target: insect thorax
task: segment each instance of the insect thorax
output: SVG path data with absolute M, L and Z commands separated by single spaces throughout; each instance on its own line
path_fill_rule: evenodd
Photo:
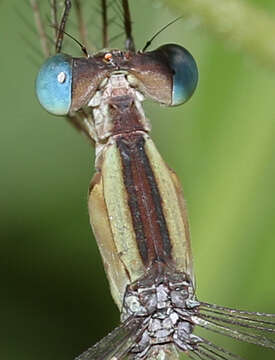
M 185 273 L 175 272 L 165 272 L 154 279 L 154 275 L 150 274 L 142 279 L 128 286 L 124 299 L 122 314 L 122 320 L 124 321 L 130 317 L 143 317 L 144 319 L 139 342 L 131 349 L 131 353 L 136 353 L 136 358 L 143 358 L 152 346 L 164 344 L 173 343 L 182 351 L 194 350 L 195 346 L 202 341 L 198 336 L 192 334 L 194 326 L 190 317 L 198 313 L 200 303 L 196 301 L 193 284 L 190 279 Z

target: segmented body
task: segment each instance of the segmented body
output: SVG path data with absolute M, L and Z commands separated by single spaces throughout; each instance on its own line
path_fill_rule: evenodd
M 89 209 L 91 222 L 99 245 L 115 301 L 121 307 L 126 286 L 144 275 L 153 264 L 160 263 L 173 266 L 180 271 L 184 271 L 193 279 L 191 252 L 187 220 L 182 193 L 176 176 L 166 165 L 159 154 L 148 133 L 150 129 L 149 122 L 146 118 L 141 105 L 143 96 L 128 83 L 126 74 L 114 74 L 108 80 L 107 84 L 100 90 L 101 96 L 94 95 L 101 101 L 97 104 L 92 100 L 93 111 L 97 133 L 97 140 L 96 144 L 97 152 L 96 166 L 98 170 L 92 183 L 89 199 Z
M 265 334 L 275 333 L 274 314 L 254 313 L 236 310 L 200 302 L 196 298 L 188 222 L 181 186 L 175 173 L 167 167 L 149 135 L 151 126 L 143 111 L 142 101 L 147 97 L 167 106 L 179 105 L 187 101 L 192 95 L 197 85 L 198 73 L 195 61 L 190 53 L 182 47 L 174 44 L 167 44 L 151 52 L 135 51 L 132 34 L 128 0 L 121 0 L 126 38 L 126 50 L 105 50 L 89 56 L 84 46 L 85 57 L 76 58 L 60 53 L 66 24 L 71 6 L 71 0 L 66 0 L 63 14 L 58 26 L 56 12 L 56 1 L 52 3 L 56 33 L 56 55 L 48 59 L 39 71 L 36 84 L 38 100 L 47 110 L 56 115 L 63 115 L 95 144 L 96 150 L 95 174 L 90 187 L 88 204 L 91 223 L 101 254 L 113 297 L 121 313 L 121 324 L 102 340 L 77 358 L 77 360 L 135 360 L 140 359 L 179 360 L 183 354 L 194 360 L 234 360 L 239 357 L 193 334 L 195 325 L 241 340 L 275 349 L 275 340 Z M 103 0 L 102 4 L 104 48 L 107 45 L 107 3 Z M 36 0 L 30 0 L 39 24 Z M 80 25 L 81 21 L 80 2 L 76 0 Z M 43 46 L 47 36 L 41 36 Z M 85 39 L 85 30 L 81 35 Z

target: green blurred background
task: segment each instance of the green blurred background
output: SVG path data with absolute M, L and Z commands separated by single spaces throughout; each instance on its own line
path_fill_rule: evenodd
M 0 358 L 7 360 L 68 360 L 77 355 L 106 334 L 118 323 L 119 314 L 112 301 L 97 248 L 89 226 L 87 207 L 87 188 L 94 171 L 93 166 L 94 152 L 84 138 L 70 127 L 63 119 L 50 116 L 39 105 L 34 94 L 34 81 L 41 58 L 35 56 L 40 46 L 37 39 L 18 11 L 32 24 L 32 12 L 25 1 L 1 0 L 0 5 L 0 34 L 1 41 L 0 74 L 1 111 L 0 150 L 1 169 L 0 184 L 1 239 L 0 266 L 1 279 L 0 314 Z M 265 66 L 232 42 L 228 43 L 222 36 L 217 36 L 197 19 L 186 18 L 172 26 L 157 38 L 153 47 L 166 42 L 176 42 L 188 48 L 197 60 L 200 73 L 199 86 L 191 101 L 181 107 L 170 109 L 153 104 L 146 104 L 147 113 L 153 124 L 153 137 L 163 157 L 179 176 L 183 184 L 190 218 L 198 297 L 205 301 L 253 311 L 275 312 L 274 260 L 275 164 L 275 79 L 274 68 Z M 138 49 L 142 47 L 151 35 L 170 21 L 181 14 L 158 1 L 131 0 Z M 219 344 L 227 344 L 229 349 L 250 360 L 274 359 L 274 352 L 251 345 L 219 339 Z M 251 5 L 268 13 L 275 23 L 275 1 L 245 0 Z M 247 18 L 247 27 L 254 27 Z

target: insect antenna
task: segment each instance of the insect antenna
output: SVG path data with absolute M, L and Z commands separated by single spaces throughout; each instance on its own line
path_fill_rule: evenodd
M 81 50 L 84 54 L 87 58 L 88 57 L 88 53 L 86 48 L 81 42 L 71 35 L 64 30 L 63 29 L 63 34 L 64 34 L 73 40 L 80 46 Z M 52 26 L 51 24 L 50 26 Z
M 159 34 L 165 30 L 170 26 L 183 17 L 184 16 L 181 16 L 173 20 L 164 26 L 152 36 L 152 38 L 148 41 L 147 41 L 145 45 L 141 51 L 141 52 L 145 52 L 146 49 L 150 46 L 153 41 Z

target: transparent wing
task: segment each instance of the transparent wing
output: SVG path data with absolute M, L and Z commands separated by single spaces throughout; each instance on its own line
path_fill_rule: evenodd
M 275 314 L 269 314 L 257 312 L 252 312 L 242 311 L 201 302 L 200 311 L 198 315 L 192 316 L 192 320 L 197 325 L 221 334 L 235 338 L 239 340 L 270 348 L 275 350 Z
M 243 360 L 238 356 L 226 350 L 221 347 L 215 345 L 208 341 L 204 339 L 202 339 L 202 341 L 195 350 L 186 353 L 188 357 L 192 360 Z
M 143 319 L 141 318 L 131 318 L 123 323 L 115 329 L 109 334 L 97 343 L 75 359 L 76 360 L 118 360 L 131 359 L 131 355 L 128 353 L 130 349 L 135 343 L 139 337 L 143 330 L 143 325 L 142 327 Z

